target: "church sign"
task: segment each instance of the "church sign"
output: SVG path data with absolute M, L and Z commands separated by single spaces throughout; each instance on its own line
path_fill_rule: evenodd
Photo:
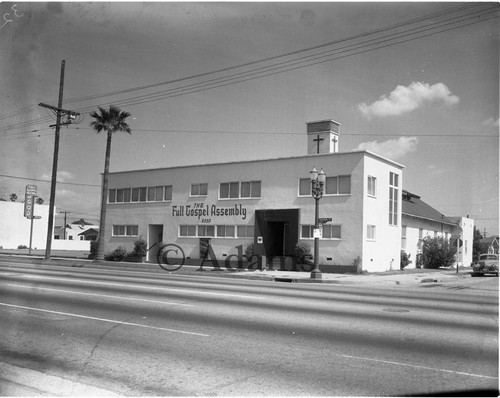
M 247 209 L 240 204 L 236 204 L 233 206 L 218 206 L 214 204 L 211 205 L 203 203 L 195 203 L 191 205 L 172 205 L 172 217 L 194 217 L 203 222 L 211 222 L 207 217 L 214 217 L 233 216 L 240 217 L 245 221 L 247 214 Z

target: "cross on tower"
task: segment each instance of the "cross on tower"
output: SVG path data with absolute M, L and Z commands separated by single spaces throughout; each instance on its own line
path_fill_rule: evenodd
M 317 154 L 319 154 L 319 151 L 320 141 L 322 141 L 325 139 L 321 138 L 320 137 L 318 134 L 316 139 L 313 139 L 314 142 L 317 142 Z

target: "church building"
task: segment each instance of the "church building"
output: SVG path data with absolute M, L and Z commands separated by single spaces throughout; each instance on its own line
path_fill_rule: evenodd
M 149 249 L 147 260 L 156 261 L 157 248 L 161 242 L 179 245 L 188 259 L 201 259 L 209 243 L 215 256 L 221 261 L 251 246 L 263 259 L 294 256 L 296 246 L 300 241 L 313 247 L 315 231 L 315 201 L 311 194 L 310 172 L 313 168 L 322 169 L 326 176 L 323 195 L 319 202 L 319 216 L 323 221 L 319 243 L 319 262 L 323 268 L 356 265 L 359 270 L 374 272 L 400 268 L 403 165 L 366 150 L 346 152 L 339 151 L 340 124 L 332 119 L 307 123 L 307 155 L 247 161 L 207 164 L 110 173 L 106 222 L 105 251 L 109 252 L 120 246 L 131 251 L 136 239 L 144 239 Z

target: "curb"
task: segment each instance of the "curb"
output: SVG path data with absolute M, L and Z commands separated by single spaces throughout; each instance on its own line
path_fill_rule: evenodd
M 12 261 L 29 264 L 92 269 L 104 269 L 121 271 L 144 272 L 159 274 L 166 274 L 212 276 L 222 277 L 228 279 L 234 278 L 281 283 L 298 283 L 358 285 L 364 285 L 368 284 L 375 285 L 418 285 L 428 283 L 442 283 L 461 278 L 470 276 L 470 272 L 464 269 L 458 274 L 442 275 L 443 270 L 429 271 L 429 273 L 436 273 L 435 277 L 427 273 L 419 272 L 403 274 L 391 272 L 387 274 L 380 273 L 355 275 L 351 274 L 328 274 L 329 278 L 312 279 L 307 275 L 290 275 L 291 271 L 280 275 L 273 273 L 281 271 L 260 271 L 228 271 L 221 269 L 217 271 L 204 269 L 202 273 L 198 271 L 199 267 L 195 265 L 184 265 L 181 269 L 171 272 L 166 271 L 153 262 L 144 263 L 101 261 L 62 257 L 48 259 L 32 256 L 4 254 L 0 252 L 0 263 Z M 420 274 L 422 278 L 418 278 Z

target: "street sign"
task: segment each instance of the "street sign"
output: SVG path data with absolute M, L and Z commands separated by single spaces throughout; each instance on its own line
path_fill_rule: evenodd
M 26 185 L 26 195 L 36 196 L 37 194 L 37 186 L 35 185 Z
M 33 216 L 34 202 L 34 198 L 37 194 L 37 186 L 35 185 L 26 185 L 25 195 L 24 210 L 24 216 L 30 220 Z
M 30 195 L 25 195 L 24 210 L 24 216 L 29 219 L 32 218 L 33 214 L 33 210 L 34 196 Z
M 322 228 L 314 228 L 313 231 L 313 238 L 322 238 L 322 232 L 323 232 Z

